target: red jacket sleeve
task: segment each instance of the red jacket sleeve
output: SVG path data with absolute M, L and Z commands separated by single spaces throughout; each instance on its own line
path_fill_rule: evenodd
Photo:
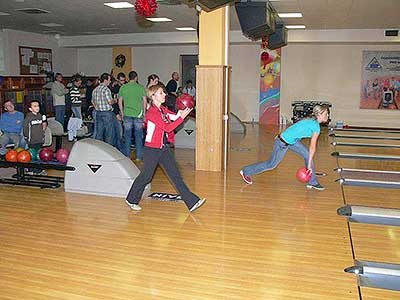
M 174 121 L 170 121 L 170 123 L 167 123 L 163 120 L 161 112 L 158 108 L 154 107 L 151 107 L 148 111 L 146 115 L 146 121 L 150 121 L 155 124 L 155 126 L 160 128 L 164 131 L 168 133 L 172 131 L 176 128 L 181 124 L 183 123 L 184 119 L 180 117 L 179 117 Z

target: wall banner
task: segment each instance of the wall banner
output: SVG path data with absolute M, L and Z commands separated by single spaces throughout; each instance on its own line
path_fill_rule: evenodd
M 361 87 L 360 98 L 360 109 L 399 109 L 400 105 L 400 51 L 363 51 L 363 53 Z
M 259 110 L 259 124 L 270 124 L 277 125 L 279 124 L 280 106 L 280 94 L 281 52 L 281 48 L 274 50 L 270 50 L 262 46 L 260 58 L 260 87 Z

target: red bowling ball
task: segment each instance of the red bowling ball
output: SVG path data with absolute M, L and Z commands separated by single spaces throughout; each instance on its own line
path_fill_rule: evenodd
M 30 152 L 26 150 L 25 150 L 18 152 L 17 158 L 18 162 L 27 163 L 29 163 L 31 161 L 32 157 Z
M 60 149 L 56 152 L 56 157 L 57 161 L 61 162 L 62 163 L 67 163 L 69 155 L 69 151 L 65 149 L 62 148 Z
M 44 148 L 40 150 L 39 154 L 40 160 L 44 161 L 42 162 L 47 162 L 52 160 L 54 155 L 52 149 L 48 148 Z
M 311 172 L 306 168 L 299 168 L 296 174 L 297 179 L 301 182 L 304 183 L 308 182 L 311 178 Z
M 5 157 L 6 161 L 11 162 L 17 162 L 17 160 L 18 152 L 15 150 L 8 150 Z
M 193 108 L 195 105 L 195 101 L 193 97 L 191 95 L 187 94 L 181 94 L 176 100 L 176 108 L 179 110 L 183 110 L 187 108 Z

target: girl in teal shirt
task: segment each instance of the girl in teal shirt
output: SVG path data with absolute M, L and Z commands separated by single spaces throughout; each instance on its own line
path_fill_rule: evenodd
M 298 154 L 304 158 L 307 169 L 311 174 L 311 178 L 306 187 L 309 189 L 324 190 L 325 188 L 318 183 L 313 162 L 313 158 L 315 154 L 317 142 L 320 132 L 320 123 L 324 123 L 328 121 L 329 114 L 329 110 L 328 106 L 322 105 L 316 105 L 313 109 L 313 114 L 312 118 L 302 120 L 294 124 L 288 128 L 282 133 L 276 137 L 272 154 L 269 160 L 250 165 L 243 168 L 240 173 L 244 181 L 248 184 L 252 184 L 252 180 L 250 176 L 274 169 L 282 160 L 288 149 Z M 304 138 L 311 138 L 310 145 L 308 149 L 300 140 Z

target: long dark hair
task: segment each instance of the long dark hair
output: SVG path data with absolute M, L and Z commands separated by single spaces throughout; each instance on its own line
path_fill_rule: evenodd
M 148 76 L 147 81 L 147 85 L 145 86 L 149 87 L 150 82 L 152 81 L 150 80 L 160 79 L 158 75 L 156 74 L 152 74 Z

